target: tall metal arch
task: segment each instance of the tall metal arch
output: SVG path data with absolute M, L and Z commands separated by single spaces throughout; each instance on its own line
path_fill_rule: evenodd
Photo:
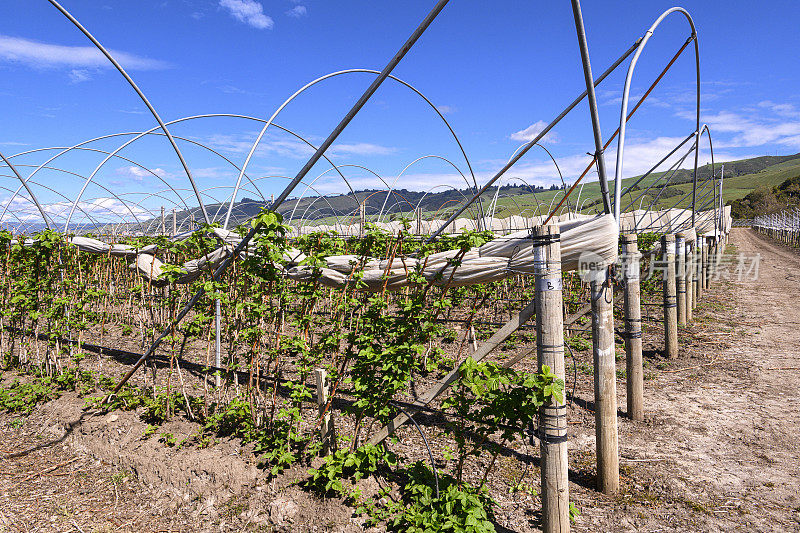
M 645 33 L 637 47 L 628 69 L 624 86 L 621 107 L 619 133 L 617 147 L 615 175 L 614 206 L 614 214 L 618 224 L 620 220 L 621 186 L 624 157 L 624 144 L 625 144 L 628 102 L 634 69 L 643 50 L 655 30 L 666 17 L 673 13 L 680 13 L 685 17 L 691 28 L 691 36 L 687 39 L 693 41 L 695 53 L 696 79 L 696 131 L 699 136 L 700 129 L 700 70 L 699 47 L 697 33 L 692 17 L 683 7 L 673 7 L 662 13 Z M 696 189 L 697 173 L 697 151 L 695 154 L 693 189 Z M 695 194 L 693 192 L 692 213 L 692 223 L 694 223 Z

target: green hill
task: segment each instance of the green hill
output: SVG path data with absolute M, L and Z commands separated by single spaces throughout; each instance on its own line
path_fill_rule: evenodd
M 781 211 L 789 207 L 800 205 L 800 174 L 794 177 L 786 180 L 779 185 L 774 187 L 762 186 L 749 193 L 742 198 L 731 202 L 731 209 L 733 218 L 740 219 L 751 219 L 758 215 L 770 214 Z
M 373 218 L 382 209 L 392 218 L 408 214 L 418 204 L 425 218 L 447 218 L 466 199 L 473 197 L 471 190 L 451 190 L 429 193 L 399 189 L 387 196 L 386 190 L 363 190 L 356 193 L 288 199 L 278 210 L 287 218 L 294 210 L 296 218 L 302 217 L 322 224 L 331 223 L 338 217 L 358 217 L 358 203 L 366 202 L 368 218 Z M 781 156 L 763 156 L 724 163 L 723 197 L 726 204 L 734 205 L 734 218 L 752 218 L 747 213 L 766 212 L 797 196 L 790 190 L 773 190 L 785 182 L 800 175 L 800 154 Z M 654 173 L 646 178 L 634 177 L 623 180 L 625 195 L 622 202 L 623 210 L 646 209 L 682 208 L 691 205 L 692 169 L 679 169 L 671 173 Z M 520 214 L 548 213 L 563 197 L 563 191 L 555 186 L 548 188 L 512 185 L 501 187 L 494 215 L 499 218 Z M 602 211 L 599 182 L 593 181 L 578 186 L 568 199 L 571 209 L 579 204 L 581 212 L 590 213 Z M 708 164 L 698 168 L 698 207 L 713 205 L 712 167 Z M 241 223 L 254 215 L 264 206 L 264 202 L 246 198 L 234 206 L 234 222 Z M 481 198 L 484 208 L 488 208 L 497 193 L 497 188 L 491 188 Z M 188 216 L 200 220 L 199 210 L 178 213 L 179 222 Z M 210 214 L 226 207 L 215 204 L 205 207 Z M 467 216 L 477 216 L 478 210 L 472 207 Z M 717 163 L 714 170 L 719 177 L 721 164 Z

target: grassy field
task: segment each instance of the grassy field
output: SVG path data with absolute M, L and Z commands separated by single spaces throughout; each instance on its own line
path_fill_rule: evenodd
M 638 185 L 638 189 L 626 194 L 622 200 L 622 206 L 625 211 L 641 207 L 645 209 L 652 204 L 654 209 L 681 208 L 691 205 L 692 182 L 690 172 L 683 170 L 671 178 L 665 177 L 663 173 L 655 173 L 642 180 Z M 772 187 L 800 174 L 800 154 L 797 157 L 767 166 L 757 172 L 741 173 L 742 169 L 747 169 L 751 160 L 730 161 L 725 163 L 725 175 L 722 196 L 726 203 L 742 198 L 755 189 L 762 187 Z M 563 196 L 562 191 L 547 191 L 534 194 L 523 194 L 498 198 L 496 216 L 500 218 L 522 213 L 531 214 L 539 207 L 539 212 L 549 212 L 551 204 L 555 206 Z M 585 183 L 581 191 L 580 184 L 570 196 L 569 201 L 573 207 L 579 201 L 583 213 L 591 213 L 602 209 L 599 181 Z M 712 182 L 708 178 L 711 174 L 711 165 L 704 165 L 698 169 L 697 204 L 702 205 L 711 200 L 714 195 Z M 623 192 L 639 179 L 639 176 L 623 179 Z M 721 165 L 717 164 L 715 172 L 719 175 Z M 654 184 L 653 188 L 645 194 L 645 189 Z M 486 204 L 492 199 L 485 196 Z M 450 208 L 446 214 L 454 212 Z

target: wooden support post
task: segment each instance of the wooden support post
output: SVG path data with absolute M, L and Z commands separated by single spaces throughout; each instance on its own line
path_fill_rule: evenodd
M 477 351 L 478 348 L 476 332 L 475 333 L 474 325 L 470 325 L 468 333 L 468 342 L 471 346 L 473 352 Z
M 665 355 L 671 359 L 676 358 L 678 354 L 677 309 L 675 263 L 675 236 L 670 234 L 662 235 L 661 242 L 661 265 L 663 276 L 663 304 L 665 347 Z
M 172 214 L 172 235 L 173 237 L 178 234 L 177 233 L 177 210 L 173 207 Z
M 597 462 L 597 488 L 604 493 L 612 494 L 618 491 L 619 485 L 618 433 L 617 426 L 616 372 L 613 309 L 613 289 L 607 268 L 594 273 L 590 282 L 591 292 L 595 407 Z
M 642 330 L 640 296 L 640 258 L 636 234 L 621 235 L 622 251 L 622 270 L 624 286 L 624 310 L 625 332 L 626 364 L 627 414 L 631 419 L 639 421 L 644 420 L 643 375 L 642 344 Z
M 166 235 L 165 224 L 165 207 L 162 205 L 160 209 L 161 221 L 161 235 Z
M 705 248 L 706 252 L 705 257 L 705 289 L 709 289 L 711 280 L 713 275 L 714 262 L 713 243 L 713 237 L 707 237 L 706 240 L 706 244 Z
M 698 237 L 698 243 L 701 244 L 699 261 L 701 274 L 700 277 L 700 295 L 702 295 L 708 287 L 707 285 L 708 265 L 708 242 L 706 238 L 701 236 L 702 237 Z
M 221 357 L 221 302 L 218 298 L 215 302 L 215 365 L 217 369 L 221 368 L 222 364 Z M 221 379 L 220 370 L 215 371 L 215 385 L 218 389 L 221 385 Z
M 693 250 L 694 248 L 693 243 L 686 242 L 685 266 L 686 270 L 686 278 L 685 282 L 686 290 L 686 317 L 687 323 L 693 323 L 694 295 L 694 275 Z
M 359 236 L 363 238 L 365 234 L 366 218 L 366 202 L 361 204 L 360 203 L 359 212 Z
M 687 325 L 686 296 L 686 275 L 685 252 L 685 237 L 683 233 L 677 233 L 675 236 L 675 273 L 677 316 L 678 323 L 681 325 Z
M 699 245 L 701 239 L 698 235 L 692 247 L 692 274 L 693 278 L 692 309 L 696 309 L 700 295 L 700 279 L 701 271 Z
M 418 235 L 422 235 L 422 210 L 423 209 L 420 208 L 416 209 L 416 234 Z
M 555 225 L 533 227 L 532 233 L 533 241 L 538 369 L 546 365 L 561 379 L 565 379 L 562 286 L 559 228 Z M 539 409 L 539 437 L 541 449 L 541 476 L 543 533 L 565 533 L 569 531 L 568 453 L 566 403 L 553 400 Z
M 321 421 L 320 437 L 322 442 L 322 456 L 326 456 L 331 452 L 336 450 L 335 430 L 331 410 L 325 411 L 329 400 L 329 387 L 326 370 L 319 368 L 314 368 L 314 375 L 316 383 L 318 411 Z

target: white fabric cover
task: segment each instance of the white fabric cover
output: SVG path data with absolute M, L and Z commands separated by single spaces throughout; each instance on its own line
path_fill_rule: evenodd
M 487 225 L 504 232 L 518 229 L 462 254 L 457 250 L 449 250 L 431 255 L 421 260 L 413 257 L 396 257 L 391 261 L 345 255 L 327 257 L 319 282 L 327 286 L 340 287 L 347 281 L 355 268 L 363 268 L 363 282 L 368 290 L 395 290 L 408 285 L 408 273 L 418 271 L 430 282 L 439 285 L 461 286 L 494 281 L 516 274 L 532 274 L 534 270 L 533 249 L 529 228 L 543 223 L 545 217 L 527 217 L 515 216 L 508 219 L 487 219 Z M 602 265 L 612 265 L 617 259 L 619 231 L 613 215 L 594 215 L 566 214 L 552 219 L 559 227 L 561 245 L 562 271 L 577 270 L 583 253 L 592 252 L 591 260 Z M 622 231 L 683 232 L 687 242 L 695 242 L 698 236 L 720 236 L 726 234 L 730 225 L 730 207 L 726 205 L 719 233 L 714 233 L 715 210 L 695 213 L 695 226 L 691 227 L 691 212 L 678 209 L 670 209 L 658 212 L 635 211 L 622 214 Z M 71 240 L 81 251 L 135 257 L 129 267 L 159 287 L 167 283 L 157 279 L 163 271 L 163 263 L 154 256 L 157 250 L 155 245 L 136 250 L 127 245 L 111 245 L 85 237 L 76 237 Z M 202 272 L 215 270 L 241 240 L 237 233 L 217 228 L 212 231 L 224 245 L 212 252 L 182 265 L 183 274 L 176 283 L 189 283 L 199 278 Z M 290 249 L 284 253 L 282 268 L 291 279 L 304 281 L 312 279 L 312 267 L 302 264 L 306 257 L 300 250 Z M 303 227 L 301 232 L 333 230 L 357 232 L 359 225 L 339 226 L 335 228 L 331 226 Z M 475 229 L 475 221 L 458 218 L 447 230 Z M 423 231 L 431 231 L 441 226 L 445 220 L 421 221 Z M 401 228 L 398 222 L 377 225 L 396 232 Z M 247 252 L 255 251 L 255 245 L 250 243 Z M 455 267 L 449 263 L 458 258 L 459 265 Z

